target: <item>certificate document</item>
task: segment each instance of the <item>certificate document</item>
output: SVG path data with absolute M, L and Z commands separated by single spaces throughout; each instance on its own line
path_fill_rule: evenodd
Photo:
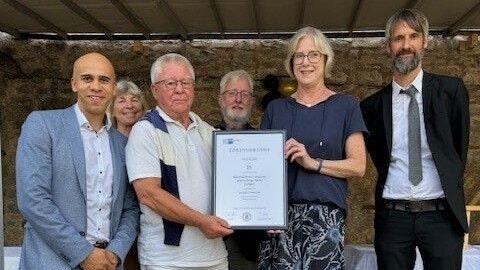
M 285 131 L 281 130 L 265 130 L 263 131 L 214 131 L 213 140 L 213 214 L 227 220 L 233 229 L 285 229 L 287 225 L 287 195 L 286 166 L 284 156 Z

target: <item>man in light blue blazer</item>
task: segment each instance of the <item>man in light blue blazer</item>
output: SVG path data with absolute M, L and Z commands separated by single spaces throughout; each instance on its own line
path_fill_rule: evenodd
M 71 82 L 72 89 L 77 95 L 77 103 L 67 109 L 32 112 L 23 124 L 18 144 L 16 160 L 16 176 L 18 208 L 26 220 L 20 263 L 20 269 L 30 270 L 61 269 L 122 269 L 122 263 L 137 234 L 139 213 L 138 206 L 127 177 L 124 152 L 126 138 L 113 128 L 105 112 L 112 99 L 115 89 L 115 76 L 112 64 L 105 56 L 97 53 L 89 53 L 75 60 Z

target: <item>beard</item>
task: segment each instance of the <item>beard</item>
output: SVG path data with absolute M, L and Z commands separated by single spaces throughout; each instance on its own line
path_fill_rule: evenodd
M 403 50 L 398 53 L 397 53 L 393 59 L 393 65 L 396 71 L 401 74 L 405 75 L 412 71 L 418 67 L 423 57 L 423 51 L 422 49 L 419 53 L 409 50 Z M 407 56 L 404 55 L 409 53 L 413 54 L 413 57 Z
M 248 121 L 251 115 L 251 109 L 247 108 L 245 108 L 240 112 L 235 111 L 229 108 L 223 108 L 221 111 L 225 122 L 241 126 L 245 125 Z

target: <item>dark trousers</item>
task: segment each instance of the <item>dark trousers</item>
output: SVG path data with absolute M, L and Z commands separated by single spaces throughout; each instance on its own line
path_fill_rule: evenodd
M 375 221 L 375 249 L 377 257 L 378 270 L 408 270 L 413 269 L 416 257 L 416 253 L 415 248 L 418 247 L 422 258 L 425 270 L 461 270 L 463 241 L 463 232 L 457 224 L 453 215 L 450 210 L 439 210 L 415 213 L 389 209 L 382 209 L 376 212 Z

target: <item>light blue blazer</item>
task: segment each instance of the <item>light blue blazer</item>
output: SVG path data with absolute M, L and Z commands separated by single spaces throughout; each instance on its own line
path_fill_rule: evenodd
M 17 148 L 16 165 L 16 182 L 18 207 L 26 221 L 19 269 L 31 270 L 60 269 L 76 269 L 94 247 L 85 239 L 87 225 L 86 208 L 86 173 L 84 153 L 79 126 L 73 106 L 65 109 L 31 112 L 22 127 Z M 123 261 L 137 234 L 139 219 L 138 205 L 127 177 L 124 150 L 126 138 L 112 127 L 109 134 L 113 165 L 113 196 L 110 220 L 110 241 L 107 249 L 115 253 Z M 117 269 L 122 269 L 121 264 Z

